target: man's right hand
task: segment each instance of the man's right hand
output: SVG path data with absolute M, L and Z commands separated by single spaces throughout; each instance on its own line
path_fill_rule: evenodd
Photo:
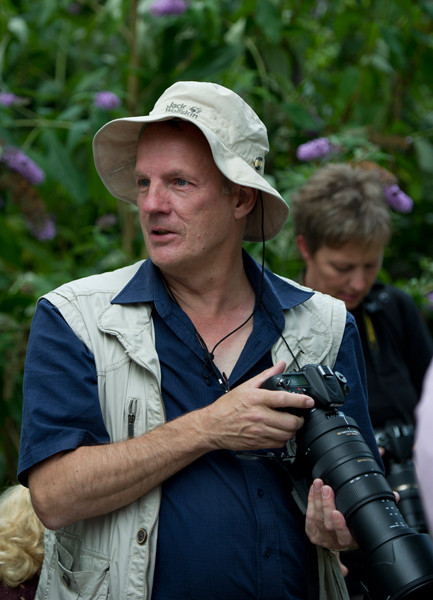
M 272 391 L 260 388 L 265 380 L 272 376 L 284 372 L 285 362 L 280 360 L 277 364 L 222 396 L 212 404 L 205 408 L 198 411 L 202 433 L 208 436 L 211 444 L 216 449 L 227 449 L 237 451 L 255 450 L 282 446 L 295 435 L 296 431 L 303 425 L 305 419 L 279 409 L 302 408 L 311 408 L 315 403 L 309 396 L 285 391 Z

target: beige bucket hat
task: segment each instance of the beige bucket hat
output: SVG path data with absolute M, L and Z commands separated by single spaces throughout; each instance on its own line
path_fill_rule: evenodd
M 162 94 L 149 115 L 116 119 L 103 126 L 96 134 L 93 141 L 93 150 L 96 169 L 104 185 L 114 197 L 135 204 L 137 192 L 134 172 L 139 135 L 144 124 L 179 118 L 197 126 L 205 136 L 210 146 L 214 160 L 218 168 L 230 181 L 243 186 L 255 188 L 262 191 L 264 214 L 264 239 L 269 240 L 276 236 L 286 223 L 289 212 L 288 206 L 281 196 L 264 178 L 265 157 L 269 149 L 266 127 L 248 104 L 234 92 L 217 84 L 205 82 L 184 81 L 175 83 Z M 258 202 L 247 218 L 244 241 L 262 241 L 261 210 Z

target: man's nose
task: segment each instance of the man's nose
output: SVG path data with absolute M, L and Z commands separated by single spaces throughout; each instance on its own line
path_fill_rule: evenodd
M 138 196 L 138 204 L 142 211 L 149 214 L 160 212 L 169 212 L 169 204 L 167 192 L 161 184 L 151 183 L 146 191 L 146 193 Z

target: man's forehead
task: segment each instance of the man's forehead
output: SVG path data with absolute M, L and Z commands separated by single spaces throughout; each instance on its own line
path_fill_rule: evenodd
M 177 120 L 170 120 L 161 122 L 152 123 L 143 128 L 140 136 L 137 148 L 137 157 L 143 155 L 151 144 L 161 145 L 163 150 L 165 144 L 174 143 L 179 146 L 180 151 L 187 152 L 187 151 L 205 153 L 213 160 L 211 149 L 205 136 L 198 127 L 188 122 Z
M 163 135 L 167 132 L 180 133 L 188 133 L 191 137 L 197 136 L 197 138 L 202 138 L 207 141 L 204 135 L 198 127 L 192 123 L 176 118 L 177 119 L 172 119 L 144 124 L 139 135 L 139 141 L 141 141 L 143 137 Z

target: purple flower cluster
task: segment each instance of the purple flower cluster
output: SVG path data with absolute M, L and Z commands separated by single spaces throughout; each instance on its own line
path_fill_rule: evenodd
M 95 106 L 104 110 L 112 110 L 117 108 L 120 106 L 121 102 L 120 98 L 114 93 L 110 91 L 102 91 L 97 93 L 94 99 L 94 104 Z
M 405 213 L 410 213 L 413 208 L 413 200 L 406 194 L 401 190 L 397 184 L 393 184 L 385 187 L 385 197 L 388 204 L 392 208 L 398 212 Z
M 29 228 L 34 237 L 35 237 L 41 241 L 48 241 L 54 239 L 56 235 L 56 229 L 54 221 L 50 218 L 46 217 L 44 221 L 40 223 L 29 222 Z
M 117 221 L 117 218 L 115 214 L 111 213 L 106 213 L 108 214 L 103 215 L 96 220 L 96 226 L 100 228 L 101 229 L 107 229 L 115 225 Z
M 10 92 L 0 92 L 0 104 L 6 107 L 9 107 L 13 105 L 18 104 L 21 102 L 21 98 Z
M 186 0 L 156 0 L 150 7 L 149 11 L 152 15 L 160 17 L 160 16 L 179 15 L 183 14 L 188 8 L 188 4 Z
M 43 182 L 45 178 L 45 174 L 35 162 L 22 151 L 13 147 L 6 147 L 3 152 L 0 158 L 0 161 L 4 163 L 12 170 L 19 173 L 23 177 L 32 184 L 37 185 Z
M 298 159 L 302 161 L 309 161 L 324 157 L 330 153 L 333 149 L 333 146 L 327 138 L 322 137 L 314 139 L 299 146 L 296 153 Z

